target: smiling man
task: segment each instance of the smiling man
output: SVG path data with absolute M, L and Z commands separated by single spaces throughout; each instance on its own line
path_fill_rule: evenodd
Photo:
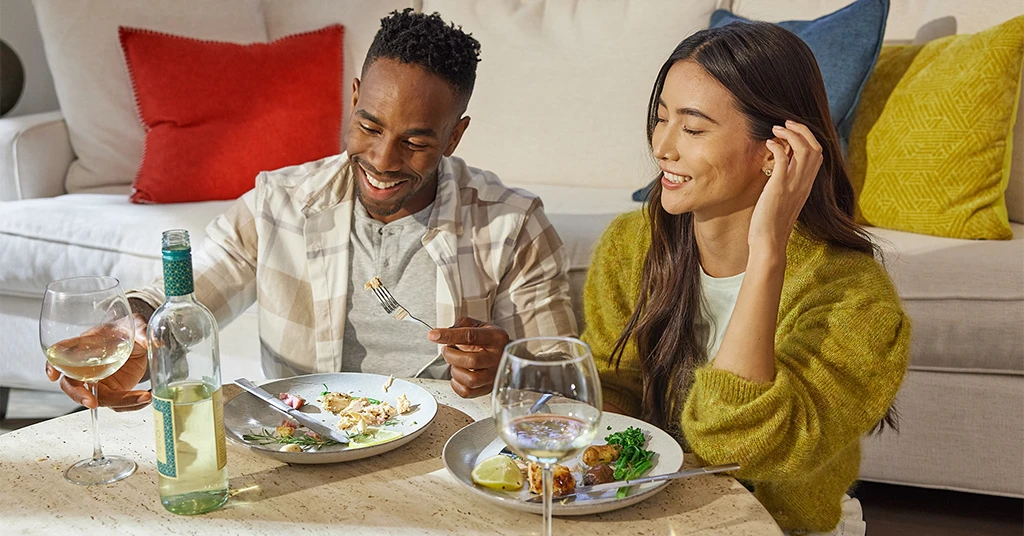
M 270 378 L 318 372 L 351 371 L 451 379 L 452 390 L 465 398 L 490 392 L 502 350 L 509 339 L 543 335 L 575 335 L 576 327 L 570 304 L 566 254 L 537 197 L 505 187 L 494 174 L 470 167 L 452 155 L 471 121 L 464 115 L 474 86 L 480 47 L 476 40 L 439 17 L 405 11 L 384 18 L 353 87 L 350 122 L 344 135 L 347 153 L 258 175 L 255 187 L 207 227 L 208 239 L 194 253 L 196 295 L 224 325 L 258 301 L 263 372 Z M 146 371 L 144 336 L 123 368 L 99 385 L 99 405 L 132 410 L 150 403 L 149 392 L 130 390 Z M 390 318 L 363 284 L 376 276 L 413 315 L 433 326 L 452 327 L 432 330 Z M 128 293 L 137 321 L 144 321 L 164 299 L 162 281 Z M 79 403 L 94 408 L 98 402 L 79 382 L 63 377 L 61 387 Z M 52 381 L 61 377 L 57 371 L 47 368 Z

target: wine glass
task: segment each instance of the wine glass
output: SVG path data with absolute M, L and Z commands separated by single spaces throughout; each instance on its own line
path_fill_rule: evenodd
M 553 465 L 572 456 L 591 444 L 598 430 L 602 404 L 600 383 L 589 346 L 578 339 L 557 337 L 538 337 L 516 340 L 506 346 L 499 367 L 492 396 L 493 413 L 499 434 L 509 447 L 523 458 L 541 465 L 543 473 L 543 499 L 544 535 L 551 535 L 552 495 L 552 473 Z M 531 414 L 531 409 L 543 395 L 553 395 L 548 402 Z
M 103 276 L 86 276 L 54 281 L 46 287 L 40 317 L 39 332 L 41 345 L 50 364 L 68 377 L 85 382 L 96 397 L 97 382 L 110 376 L 124 364 L 130 355 L 133 346 L 134 323 L 128 303 L 117 279 Z M 69 482 L 82 485 L 106 484 L 118 481 L 132 474 L 137 467 L 134 461 L 122 456 L 103 456 L 98 432 L 97 409 L 91 409 L 94 444 L 93 457 L 78 462 L 67 469 L 63 475 Z

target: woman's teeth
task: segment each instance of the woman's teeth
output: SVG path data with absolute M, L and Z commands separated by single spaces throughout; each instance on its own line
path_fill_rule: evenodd
M 693 177 L 676 175 L 668 172 L 663 172 L 665 178 L 671 182 L 677 184 L 691 181 Z
M 402 183 L 406 182 L 406 180 L 402 180 L 391 182 L 386 182 L 375 179 L 371 174 L 365 171 L 365 169 L 363 170 L 368 182 L 373 186 L 378 189 L 386 189 L 394 187 Z

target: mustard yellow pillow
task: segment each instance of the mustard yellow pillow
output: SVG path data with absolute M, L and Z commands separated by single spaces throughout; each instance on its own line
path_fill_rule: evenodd
M 1021 71 L 1024 64 L 1024 15 L 976 34 L 945 37 L 919 46 L 885 47 L 862 96 L 850 143 L 850 166 L 862 221 L 875 226 L 937 236 L 976 239 L 1012 239 L 1004 197 L 1009 175 L 1012 150 L 1012 134 L 1021 88 Z

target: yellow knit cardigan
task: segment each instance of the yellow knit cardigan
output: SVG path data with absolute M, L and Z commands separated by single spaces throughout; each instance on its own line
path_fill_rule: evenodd
M 705 366 L 697 370 L 689 392 L 675 395 L 685 402 L 680 428 L 695 453 L 708 464 L 739 463 L 743 468 L 734 475 L 752 485 L 756 496 L 784 529 L 827 531 L 835 528 L 841 517 L 841 499 L 859 475 L 860 439 L 880 421 L 893 402 L 907 367 L 911 324 L 884 269 L 870 255 L 829 246 L 794 231 L 787 248 L 787 263 L 775 338 L 776 376 L 771 383 L 753 383 L 732 373 Z M 592 260 L 584 292 L 586 327 L 582 338 L 592 347 L 603 387 L 604 400 L 637 417 L 640 413 L 642 382 L 635 342 L 629 343 L 617 369 L 608 359 L 635 306 L 643 262 L 651 241 L 645 213 L 634 212 L 618 217 L 604 233 Z

